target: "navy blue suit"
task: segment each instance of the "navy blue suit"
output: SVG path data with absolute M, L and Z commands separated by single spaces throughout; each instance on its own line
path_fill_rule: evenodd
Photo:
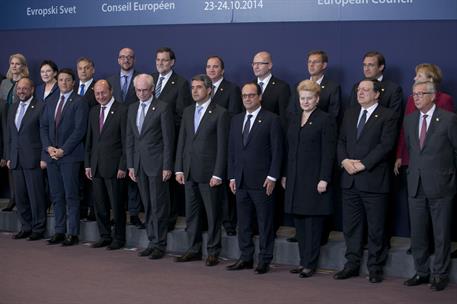
M 55 215 L 55 229 L 56 233 L 66 233 L 66 211 L 68 205 L 68 233 L 71 235 L 79 235 L 79 209 L 80 205 L 79 190 L 80 179 L 79 177 L 81 164 L 84 160 L 84 148 L 83 141 L 86 133 L 88 116 L 89 106 L 85 99 L 78 95 L 73 91 L 68 98 L 63 109 L 59 127 L 56 130 L 55 123 L 55 116 L 56 110 L 60 96 L 58 95 L 46 103 L 41 120 L 42 160 L 46 161 L 51 194 Z M 50 146 L 64 150 L 64 156 L 57 160 L 51 159 L 47 151 Z
M 51 91 L 46 97 L 44 96 L 45 84 L 41 84 L 37 86 L 34 93 L 34 97 L 38 99 L 40 101 L 45 102 L 53 98 L 57 98 L 55 96 L 59 95 L 60 91 L 56 82 L 51 90 Z
M 46 217 L 46 207 L 44 186 L 43 173 L 40 167 L 41 153 L 42 147 L 40 139 L 40 118 L 44 105 L 36 99 L 32 99 L 22 120 L 19 130 L 17 128 L 15 122 L 16 115 L 20 102 L 12 103 L 8 116 L 7 126 L 8 132 L 8 145 L 7 158 L 10 162 L 10 166 L 15 186 L 15 199 L 18 211 L 18 216 L 22 226 L 21 231 L 32 231 L 41 234 L 45 231 Z
M 239 230 L 238 238 L 241 255 L 240 259 L 244 261 L 252 261 L 254 252 L 252 225 L 254 214 L 257 214 L 260 248 L 259 263 L 269 264 L 273 258 L 274 238 L 274 211 L 274 193 L 268 197 L 263 185 L 267 176 L 273 177 L 279 181 L 283 154 L 283 142 L 281 125 L 279 116 L 266 110 L 261 109 L 252 125 L 248 138 L 247 144 L 243 145 L 242 131 L 246 112 L 241 113 L 233 117 L 230 128 L 228 160 L 228 176 L 230 180 L 235 180 L 236 186 L 236 195 Z

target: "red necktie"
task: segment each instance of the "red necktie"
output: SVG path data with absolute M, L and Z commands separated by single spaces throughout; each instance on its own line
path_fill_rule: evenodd
M 104 111 L 106 107 L 104 106 L 102 106 L 101 109 L 99 119 L 99 129 L 101 134 L 102 128 L 103 130 L 104 120 Z
M 62 95 L 59 103 L 57 109 L 55 117 L 55 125 L 57 129 L 59 125 L 61 120 L 63 106 L 65 101 L 65 99 L 64 95 Z
M 422 121 L 420 133 L 419 138 L 420 145 L 420 149 L 422 149 L 424 145 L 426 137 L 427 129 L 427 123 L 426 119 L 428 115 L 423 115 L 422 117 Z

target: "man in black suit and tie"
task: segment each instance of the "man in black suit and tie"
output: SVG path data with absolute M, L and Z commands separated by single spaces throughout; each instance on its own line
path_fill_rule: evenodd
M 285 82 L 272 75 L 273 62 L 271 54 L 265 51 L 261 51 L 254 56 L 252 63 L 253 72 L 256 77 L 255 82 L 262 88 L 262 106 L 263 108 L 280 116 L 282 128 L 285 132 L 287 125 L 287 112 L 290 96 L 290 90 L 289 85 Z
M 431 282 L 431 290 L 438 291 L 445 289 L 449 281 L 451 242 L 450 236 L 453 199 L 456 193 L 457 141 L 457 116 L 453 113 L 442 110 L 435 105 L 436 89 L 434 82 L 416 82 L 413 87 L 413 97 L 417 111 L 406 116 L 404 122 L 405 139 L 410 157 L 410 161 L 407 178 L 411 224 L 411 247 L 417 273 L 410 279 L 403 283 L 407 286 L 414 286 Z M 429 232 L 432 227 L 435 250 L 434 259 L 431 266 L 429 247 Z
M 75 82 L 74 91 L 81 96 L 88 104 L 90 109 L 98 104 L 95 98 L 93 89 L 95 82 L 93 77 L 95 73 L 95 64 L 90 58 L 82 57 L 77 60 L 77 73 L 79 82 Z M 92 192 L 92 186 L 89 180 L 84 177 L 84 168 L 81 168 L 81 203 L 80 218 L 90 221 L 94 221 L 95 219 Z
M 80 214 L 80 169 L 84 160 L 84 146 L 83 141 L 86 134 L 89 107 L 86 101 L 73 90 L 75 81 L 74 72 L 70 69 L 61 69 L 57 75 L 60 94 L 46 103 L 41 119 L 40 132 L 42 147 L 42 158 L 47 164 L 47 171 L 55 218 L 55 233 L 47 243 L 52 244 L 57 244 L 61 243 L 65 246 L 75 245 L 79 242 Z M 65 237 L 66 231 L 69 234 Z
M 385 70 L 386 64 L 385 57 L 380 52 L 374 51 L 370 51 L 365 54 L 363 60 L 363 71 L 365 78 L 379 81 L 381 88 L 379 100 L 379 104 L 385 108 L 389 108 L 398 113 L 402 113 L 403 109 L 402 96 L 402 88 L 397 84 L 385 78 L 383 74 Z M 358 102 L 357 98 L 358 82 L 353 87 L 349 101 L 348 107 L 356 106 Z
M 28 78 L 23 78 L 16 84 L 16 91 L 19 101 L 11 105 L 11 109 L 8 114 L 8 123 L 7 128 L 9 133 L 8 140 L 7 164 L 12 173 L 15 186 L 14 190 L 19 219 L 21 223 L 21 231 L 13 236 L 14 239 L 28 238 L 30 240 L 37 240 L 42 239 L 46 226 L 46 206 L 44 186 L 43 171 L 46 165 L 41 159 L 41 153 L 42 147 L 40 139 L 40 119 L 44 104 L 33 98 L 34 86 L 33 82 Z
M 145 208 L 145 221 L 147 234 L 149 241 L 148 247 L 139 253 L 140 256 L 148 256 L 152 259 L 159 259 L 163 257 L 166 251 L 170 197 L 168 181 L 172 175 L 174 151 L 174 136 L 173 115 L 170 105 L 154 97 L 154 80 L 152 76 L 147 74 L 140 74 L 134 78 L 134 84 L 139 102 L 130 105 L 128 114 L 127 123 L 126 153 L 129 176 L 133 181 L 138 182 L 140 192 Z
M 332 115 L 336 120 L 339 116 L 341 105 L 341 88 L 339 84 L 329 79 L 325 74 L 327 70 L 328 62 L 328 56 L 326 52 L 321 50 L 316 50 L 314 51 L 310 51 L 307 56 L 307 63 L 308 71 L 311 80 L 315 81 L 321 88 L 319 99 L 318 108 Z M 298 98 L 298 93 L 293 89 L 291 96 L 289 107 L 292 112 L 296 113 L 300 110 Z
M 169 104 L 174 118 L 175 126 L 175 133 L 178 134 L 184 108 L 192 104 L 192 100 L 190 93 L 189 85 L 186 79 L 176 73 L 173 69 L 176 62 L 176 57 L 174 51 L 167 47 L 157 49 L 156 54 L 156 66 L 157 72 L 152 74 L 153 77 L 156 83 L 155 90 L 155 97 Z M 168 230 L 170 231 L 174 229 L 178 215 L 178 206 L 183 199 L 183 188 L 174 181 L 170 182 L 171 189 L 170 210 Z
M 391 166 L 389 162 L 396 140 L 398 121 L 398 113 L 384 107 L 378 103 L 381 88 L 380 83 L 375 80 L 365 79 L 359 83 L 357 94 L 359 106 L 348 109 L 345 114 L 341 125 L 337 151 L 338 161 L 343 168 L 341 182 L 343 193 L 343 230 L 347 249 L 345 256 L 347 261 L 343 269 L 335 274 L 334 278 L 338 280 L 358 276 L 363 253 L 364 222 L 368 222 L 368 258 L 369 282 L 378 283 L 383 280 L 383 269 L 387 256 L 384 228 L 385 224 L 385 213 L 390 187 Z
M 86 137 L 85 170 L 86 177 L 93 182 L 92 187 L 95 200 L 95 214 L 101 239 L 92 245 L 93 249 L 107 246 L 110 251 L 122 248 L 125 243 L 125 211 L 122 196 L 123 181 L 126 175 L 125 141 L 127 112 L 127 107 L 116 101 L 112 95 L 111 85 L 105 80 L 98 80 L 94 86 L 94 93 L 99 105 L 92 108 L 89 115 L 88 133 Z M 110 209 L 112 209 L 114 222 L 114 236 L 111 235 Z
M 257 215 L 257 221 L 259 232 L 259 238 L 260 252 L 257 266 L 255 270 L 256 274 L 263 274 L 269 271 L 269 266 L 273 257 L 274 241 L 275 234 L 274 229 L 274 216 L 275 202 L 273 192 L 276 182 L 280 178 L 281 164 L 283 153 L 283 140 L 280 120 L 278 116 L 264 109 L 261 105 L 262 96 L 260 87 L 256 82 L 245 84 L 242 89 L 242 98 L 246 112 L 234 116 L 231 123 L 229 137 L 228 162 L 228 175 L 232 192 L 236 195 L 239 232 L 238 239 L 241 255 L 236 263 L 228 266 L 226 270 L 234 270 L 249 269 L 253 267 L 254 244 L 252 227 L 254 215 Z
M 206 73 L 210 78 L 213 84 L 212 101 L 228 110 L 231 117 L 241 112 L 243 108 L 241 97 L 241 91 L 238 86 L 224 78 L 224 70 L 225 66 L 222 58 L 218 56 L 212 56 L 208 57 L 206 67 Z M 222 193 L 222 224 L 228 236 L 232 236 L 236 235 L 236 205 L 234 197 L 228 188 Z
M 211 99 L 213 85 L 208 75 L 197 75 L 192 78 L 192 96 L 196 104 L 188 107 L 184 111 L 179 135 L 175 168 L 177 182 L 185 185 L 186 203 L 186 214 L 187 232 L 190 243 L 189 250 L 183 255 L 177 258 L 176 262 L 184 262 L 202 259 L 202 222 L 203 214 L 206 210 L 208 222 L 208 240 L 207 247 L 208 255 L 206 261 L 206 266 L 213 266 L 217 264 L 221 248 L 221 222 L 222 208 L 221 201 L 225 183 L 222 183 L 226 177 L 228 132 L 230 121 L 230 117 L 226 109 L 218 105 Z
M 135 54 L 133 49 L 129 48 L 122 48 L 119 52 L 118 59 L 118 63 L 120 67 L 120 72 L 111 76 L 106 80 L 111 84 L 114 100 L 127 106 L 138 101 L 133 83 L 133 79 L 139 74 L 134 68 L 135 60 Z M 127 178 L 127 206 L 130 217 L 130 224 L 135 226 L 139 229 L 144 229 L 145 227 L 138 216 L 142 208 L 142 204 L 137 184 Z

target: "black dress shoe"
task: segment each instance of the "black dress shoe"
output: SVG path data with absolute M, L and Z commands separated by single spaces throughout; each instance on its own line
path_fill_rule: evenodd
M 141 229 L 145 229 L 145 226 L 143 222 L 141 222 L 140 218 L 137 216 L 130 216 L 130 225 L 133 225 L 137 227 L 135 228 Z
M 28 237 L 32 234 L 32 231 L 21 231 L 23 230 L 20 231 L 11 238 L 16 239 L 24 239 Z
M 65 239 L 65 235 L 61 233 L 57 233 L 53 235 L 47 242 L 49 245 L 53 245 L 62 243 Z
M 289 242 L 294 243 L 298 242 L 295 236 L 291 237 L 290 237 L 286 239 L 288 243 Z
M 269 264 L 261 263 L 254 269 L 256 270 L 254 270 L 256 274 L 263 274 L 267 273 L 270 269 Z
M 457 250 L 456 250 L 452 252 L 451 255 L 451 259 L 457 259 Z
M 94 243 L 90 246 L 93 248 L 99 248 L 104 247 L 110 245 L 112 241 L 108 239 L 101 239 L 95 243 Z
M 68 247 L 66 246 L 71 246 L 75 245 L 79 243 L 79 239 L 78 236 L 74 235 L 68 235 L 64 241 L 62 242 L 62 246 Z
M 411 247 L 409 247 L 406 252 L 407 255 L 411 255 L 412 254 L 412 250 Z
M 441 291 L 445 289 L 449 282 L 449 278 L 441 278 L 437 277 L 432 280 L 432 283 L 430 288 L 434 291 Z
M 14 206 L 8 206 L 4 208 L 1 210 L 4 212 L 11 212 L 13 210 Z
M 143 257 L 151 255 L 153 251 L 153 248 L 149 247 L 139 252 L 138 255 L 139 256 Z
M 338 272 L 334 274 L 333 278 L 337 280 L 342 280 L 347 279 L 353 277 L 359 276 L 359 270 L 358 268 L 354 268 L 344 267 L 343 270 L 339 271 Z
M 423 284 L 428 284 L 430 280 L 430 276 L 421 276 L 417 274 L 416 273 L 413 277 L 405 281 L 404 280 L 404 285 L 407 286 L 415 286 Z
M 226 270 L 232 271 L 235 270 L 252 269 L 253 267 L 253 261 L 244 261 L 240 259 L 235 263 L 226 267 Z
M 34 241 L 43 239 L 43 233 L 32 232 L 32 233 L 28 238 L 27 240 L 30 241 Z
M 217 265 L 219 262 L 219 261 L 218 257 L 213 255 L 209 255 L 206 260 L 205 264 L 207 265 L 205 266 L 211 266 L 209 267 Z
M 289 270 L 289 272 L 293 274 L 297 274 L 301 273 L 304 268 L 305 267 L 300 266 L 300 267 Z
M 304 269 L 300 272 L 299 277 L 300 278 L 308 278 L 313 276 L 315 272 L 315 270 L 313 269 Z
M 157 248 L 153 248 L 152 251 L 151 256 L 150 254 L 149 259 L 158 260 L 156 259 L 161 259 L 163 256 L 164 258 L 165 252 L 161 250 L 160 250 Z
M 383 281 L 383 272 L 379 270 L 377 271 L 370 271 L 369 274 L 369 282 L 374 283 L 379 283 Z
M 183 255 L 175 258 L 175 262 L 184 262 L 197 261 L 202 260 L 202 254 L 200 253 L 187 252 Z
M 106 249 L 109 250 L 117 250 L 123 248 L 125 244 L 124 242 L 114 241 L 109 245 L 108 245 Z

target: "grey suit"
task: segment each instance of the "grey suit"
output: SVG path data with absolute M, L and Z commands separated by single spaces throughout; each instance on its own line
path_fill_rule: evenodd
M 206 212 L 208 220 L 208 255 L 218 256 L 221 248 L 221 216 L 222 208 L 221 201 L 224 184 L 213 187 L 208 186 L 213 175 L 224 180 L 226 175 L 228 130 L 229 130 L 229 114 L 226 110 L 212 101 L 207 108 L 196 131 L 194 126 L 195 104 L 188 107 L 184 110 L 180 131 L 177 149 L 176 164 L 176 172 L 183 172 L 185 177 L 186 213 L 187 232 L 190 243 L 190 252 L 201 253 L 202 235 L 201 223 L 203 215 L 203 207 Z
M 163 170 L 173 170 L 174 125 L 173 116 L 169 105 L 158 99 L 153 99 L 149 107 L 140 134 L 136 124 L 139 103 L 130 104 L 128 113 L 126 144 L 127 168 L 133 168 L 137 177 L 140 192 L 145 208 L 145 221 L 147 233 L 149 241 L 149 248 L 155 248 L 161 251 L 165 251 L 168 223 L 168 217 L 170 204 L 169 187 L 168 182 L 162 182 L 162 174 Z
M 457 138 L 457 116 L 453 113 L 448 112 L 436 107 L 427 130 L 426 139 L 421 150 L 419 142 L 419 130 L 420 112 L 416 111 L 405 117 L 404 126 L 406 142 L 410 157 L 410 161 L 407 176 L 411 225 L 411 232 L 412 252 L 415 262 L 416 270 L 419 275 L 424 276 L 431 274 L 435 277 L 446 278 L 450 267 L 450 236 L 452 201 L 456 192 Z M 431 270 L 428 248 L 428 238 L 431 223 L 435 242 L 435 258 Z

